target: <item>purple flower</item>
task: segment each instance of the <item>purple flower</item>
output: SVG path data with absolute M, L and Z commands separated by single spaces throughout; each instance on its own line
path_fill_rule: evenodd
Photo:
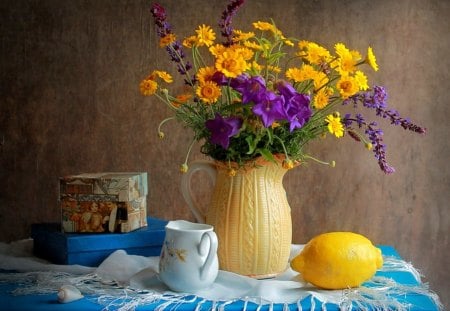
M 229 81 L 229 77 L 228 79 L 222 72 L 218 71 L 216 71 L 213 75 L 211 79 L 214 82 L 220 86 L 223 86 L 228 85 Z
M 254 114 L 261 117 L 263 125 L 267 128 L 273 124 L 277 120 L 281 120 L 287 118 L 284 111 L 283 102 L 284 102 L 282 97 L 270 91 L 267 91 L 262 94 L 257 103 L 254 105 L 252 110 Z
M 278 82 L 277 80 L 276 87 L 277 89 L 282 96 L 286 98 L 290 98 L 298 94 L 299 94 L 293 86 L 288 82 L 283 80 L 279 80 Z
M 231 86 L 236 90 L 242 94 L 242 103 L 245 104 L 252 102 L 256 103 L 260 101 L 264 98 L 265 94 L 267 91 L 264 79 L 260 76 L 249 77 L 249 76 L 244 74 L 239 76 L 231 81 Z
M 219 114 L 216 114 L 214 119 L 211 119 L 205 122 L 205 127 L 211 132 L 210 143 L 217 144 L 221 146 L 225 149 L 227 149 L 230 142 L 230 138 L 238 133 L 242 125 L 242 120 L 236 117 L 223 117 Z
M 277 88 L 281 95 L 284 100 L 284 106 L 285 114 L 287 119 L 290 123 L 290 132 L 297 128 L 300 128 L 308 121 L 312 114 L 312 112 L 309 106 L 310 102 L 310 97 L 307 95 L 298 93 L 293 86 L 289 83 L 285 81 L 279 81 L 277 84 Z
M 219 22 L 219 26 L 222 30 L 221 29 L 221 34 L 225 37 L 226 41 L 224 44 L 225 46 L 229 46 L 233 44 L 232 36 L 233 32 L 233 29 L 231 25 L 232 23 L 232 18 L 236 13 L 240 6 L 244 5 L 244 0 L 234 0 L 229 4 L 228 4 L 227 8 L 223 11 L 221 19 Z
M 312 114 L 312 112 L 309 106 L 310 100 L 309 96 L 303 94 L 299 94 L 292 97 L 287 101 L 285 101 L 284 107 L 287 118 L 290 123 L 290 132 L 297 128 L 301 128 L 308 121 Z
M 364 127 L 366 128 L 365 133 L 371 142 L 374 155 L 378 162 L 380 169 L 387 174 L 395 173 L 395 169 L 387 163 L 386 156 L 386 146 L 383 142 L 383 131 L 377 127 L 377 123 L 375 122 L 367 123 L 361 114 L 356 114 L 354 119 L 350 114 L 346 114 L 343 120 L 343 123 L 351 137 L 355 139 L 356 141 L 360 141 L 360 137 L 354 133 L 351 127 L 353 122 L 357 124 L 359 128 Z
M 178 40 L 169 44 L 166 49 L 170 57 L 173 62 L 177 63 L 177 69 L 180 74 L 186 76 L 185 83 L 192 86 L 195 84 L 195 79 L 191 79 L 188 74 L 188 72 L 193 66 L 188 62 L 184 62 L 185 54 L 181 44 Z M 151 12 L 153 16 L 155 24 L 157 27 L 157 33 L 160 38 L 162 38 L 172 33 L 171 26 L 166 20 L 167 16 L 164 7 L 157 3 L 154 3 L 151 8 Z
M 418 133 L 422 134 L 426 133 L 426 128 L 421 127 L 413 123 L 407 118 L 402 118 L 398 112 L 392 109 L 387 109 L 387 94 L 384 87 L 379 86 L 375 86 L 372 91 L 362 92 L 354 95 L 347 99 L 343 104 L 353 103 L 355 107 L 360 103 L 365 107 L 375 109 L 376 115 L 386 119 L 390 119 L 392 125 L 399 125 L 406 130 L 409 130 Z

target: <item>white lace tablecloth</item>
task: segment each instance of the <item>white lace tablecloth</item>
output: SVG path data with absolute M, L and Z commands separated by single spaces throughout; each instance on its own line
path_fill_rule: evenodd
M 158 265 L 159 257 L 148 257 L 129 255 L 124 250 L 117 250 L 104 260 L 100 266 L 95 268 L 76 265 L 55 265 L 32 255 L 32 240 L 23 240 L 10 244 L 0 243 L 0 269 L 16 271 L 20 273 L 2 274 L 3 280 L 18 282 L 32 275 L 36 282 L 28 283 L 17 290 L 16 294 L 30 294 L 55 292 L 61 285 L 70 284 L 78 288 L 86 297 L 90 297 L 100 303 L 107 305 L 114 301 L 114 306 L 121 310 L 132 310 L 137 306 L 159 301 L 165 301 L 161 308 L 186 301 L 186 297 L 194 297 L 197 302 L 213 301 L 215 305 L 224 307 L 238 300 L 255 303 L 260 305 L 269 304 L 300 304 L 301 300 L 309 296 L 313 304 L 316 298 L 321 304 L 332 303 L 338 305 L 341 310 L 350 310 L 352 305 L 369 304 L 378 310 L 408 310 L 408 305 L 389 298 L 392 294 L 399 295 L 413 292 L 430 297 L 439 307 L 439 298 L 420 282 L 420 275 L 411 265 L 398 258 L 384 258 L 385 263 L 381 271 L 407 271 L 417 279 L 417 286 L 405 286 L 385 277 L 375 277 L 363 287 L 343 290 L 321 290 L 303 281 L 298 273 L 287 267 L 286 271 L 275 278 L 264 280 L 257 280 L 221 270 L 214 284 L 209 288 L 189 293 L 173 293 L 158 279 Z M 299 253 L 304 245 L 292 245 L 291 258 Z M 125 296 L 121 303 L 116 303 L 121 296 Z M 111 310 L 110 306 L 106 309 Z

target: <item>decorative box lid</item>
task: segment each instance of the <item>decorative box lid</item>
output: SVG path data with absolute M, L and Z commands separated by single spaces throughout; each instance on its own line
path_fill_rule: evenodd
M 119 201 L 123 202 L 128 201 L 132 201 L 144 196 L 148 196 L 148 189 L 147 172 L 101 172 L 99 173 L 86 173 L 75 175 L 71 175 L 60 178 L 60 199 L 67 197 L 77 198 L 78 197 L 82 198 L 86 196 L 96 196 L 96 200 L 101 200 L 103 197 L 105 201 Z

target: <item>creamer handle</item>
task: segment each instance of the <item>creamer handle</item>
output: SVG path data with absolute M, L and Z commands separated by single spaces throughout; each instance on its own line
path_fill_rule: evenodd
M 200 279 L 204 280 L 208 275 L 213 264 L 216 256 L 218 245 L 218 241 L 217 236 L 214 231 L 206 231 L 202 236 L 199 246 L 199 251 L 201 255 L 204 255 L 202 251 L 204 248 L 203 246 L 205 242 L 205 237 L 208 237 L 210 242 L 209 245 L 209 249 L 207 257 L 204 264 L 200 270 Z
M 187 173 L 183 174 L 181 181 L 181 191 L 184 198 L 188 206 L 196 219 L 198 223 L 205 223 L 205 215 L 200 209 L 196 201 L 195 203 L 192 194 L 191 180 L 194 173 L 202 170 L 206 171 L 212 180 L 214 185 L 216 178 L 216 169 L 214 165 L 211 161 L 198 160 L 193 162 L 189 165 L 189 169 Z

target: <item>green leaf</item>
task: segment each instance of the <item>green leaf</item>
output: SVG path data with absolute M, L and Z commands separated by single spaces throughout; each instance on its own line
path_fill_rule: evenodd
M 267 132 L 266 130 L 268 137 L 268 144 L 271 145 L 273 144 L 273 132 L 272 128 L 267 128 Z
M 249 149 L 249 151 L 245 154 L 253 154 L 255 151 L 257 145 L 260 140 L 260 138 L 259 137 L 255 137 L 251 135 L 249 137 L 248 135 L 245 139 L 248 145 Z
M 257 151 L 259 153 L 263 156 L 263 158 L 271 162 L 276 162 L 274 157 L 273 155 L 268 149 L 264 148 L 258 148 Z

